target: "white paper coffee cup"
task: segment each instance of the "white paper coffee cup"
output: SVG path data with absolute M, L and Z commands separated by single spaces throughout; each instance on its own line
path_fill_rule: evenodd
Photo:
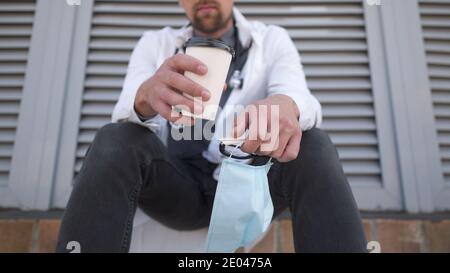
M 185 72 L 185 76 L 204 87 L 209 91 L 211 95 L 209 101 L 202 101 L 201 98 L 194 98 L 195 101 L 202 104 L 204 109 L 202 114 L 198 115 L 182 110 L 182 114 L 186 116 L 214 121 L 219 109 L 219 105 L 229 68 L 234 55 L 234 49 L 220 40 L 198 37 L 193 37 L 185 45 L 186 49 L 184 53 L 201 61 L 207 66 L 208 70 L 207 75 L 198 75 L 188 71 Z M 185 93 L 185 96 L 192 97 Z

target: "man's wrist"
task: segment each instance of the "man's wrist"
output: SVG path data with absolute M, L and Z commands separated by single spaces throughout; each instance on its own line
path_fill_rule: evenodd
M 146 82 L 142 83 L 137 92 L 134 101 L 133 108 L 134 106 L 134 111 L 139 119 L 143 121 L 145 121 L 154 117 L 158 114 L 157 112 L 152 109 L 147 100 L 145 94 L 149 92 L 149 90 L 146 90 L 147 85 Z
M 134 108 L 134 112 L 135 112 L 137 117 L 143 122 L 147 121 L 153 118 L 158 114 L 156 113 L 154 114 L 149 116 L 145 116 L 141 115 L 137 110 L 135 106 Z

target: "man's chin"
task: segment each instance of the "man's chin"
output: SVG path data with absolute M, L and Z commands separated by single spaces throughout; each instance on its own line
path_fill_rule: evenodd
M 207 34 L 216 32 L 216 31 L 220 29 L 221 28 L 218 28 L 216 23 L 212 22 L 211 24 L 207 24 L 201 23 L 203 24 L 197 24 L 196 29 L 200 30 L 202 32 Z

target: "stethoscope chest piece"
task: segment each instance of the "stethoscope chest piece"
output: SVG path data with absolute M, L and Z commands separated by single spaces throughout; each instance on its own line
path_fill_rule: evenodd
M 233 73 L 233 74 L 230 79 L 229 84 L 232 89 L 242 89 L 243 85 L 243 78 L 241 74 L 242 74 L 240 70 L 235 70 Z

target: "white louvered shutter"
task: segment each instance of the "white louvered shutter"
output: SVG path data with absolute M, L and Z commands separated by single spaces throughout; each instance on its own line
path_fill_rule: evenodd
M 427 60 L 431 87 L 433 105 L 441 156 L 442 168 L 445 183 L 450 187 L 450 0 L 419 0 L 420 7 Z
M 301 54 L 310 88 L 323 105 L 324 121 L 323 127 L 330 135 L 337 146 L 348 178 L 353 185 L 368 184 L 382 184 L 382 178 L 369 66 L 368 49 L 366 38 L 363 0 L 321 1 L 294 0 L 286 1 L 266 1 L 240 0 L 235 3 L 249 19 L 257 19 L 269 24 L 276 24 L 287 28 Z M 168 25 L 173 26 L 181 26 L 186 20 L 176 1 L 129 1 L 95 0 L 90 44 L 77 150 L 76 171 L 80 169 L 83 157 L 98 128 L 109 122 L 113 107 L 119 95 L 129 56 L 140 35 L 147 29 L 158 29 Z
M 2 187 L 8 187 L 8 180 L 13 152 L 14 142 L 16 130 L 18 123 L 19 111 L 24 83 L 27 61 L 31 38 L 36 1 L 32 0 L 7 1 L 3 0 L 0 3 L 0 191 Z

